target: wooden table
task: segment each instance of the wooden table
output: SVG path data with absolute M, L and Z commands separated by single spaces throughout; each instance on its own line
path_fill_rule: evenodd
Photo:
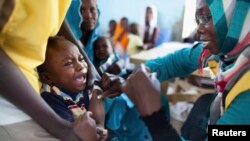
M 174 42 L 166 42 L 168 43 L 164 43 L 158 47 L 149 50 L 145 50 L 137 54 L 131 55 L 130 58 L 130 62 L 136 65 L 138 65 L 145 62 L 145 61 L 158 58 L 158 57 L 162 57 L 168 54 L 181 49 L 184 48 L 192 46 L 193 45 L 188 43 Z M 203 72 L 203 74 L 199 74 L 198 71 L 193 72 L 192 75 L 196 75 L 206 77 L 210 77 L 210 74 L 209 69 L 205 68 Z
M 177 42 L 167 42 L 169 43 L 164 43 L 161 45 L 155 48 L 148 50 L 141 51 L 140 53 L 136 54 L 130 56 L 130 62 L 135 64 L 137 65 L 144 62 L 148 60 L 154 59 L 158 57 L 162 57 L 169 53 L 171 53 L 175 51 L 186 47 L 190 47 L 192 45 L 190 44 L 183 43 Z

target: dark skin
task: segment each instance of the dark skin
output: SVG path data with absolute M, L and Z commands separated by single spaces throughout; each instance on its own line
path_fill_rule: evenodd
M 77 41 L 73 35 L 72 31 L 70 30 L 69 26 L 66 21 L 64 21 L 62 26 L 58 34 L 58 35 L 62 35 L 67 39 L 78 46 L 79 47 L 81 52 L 84 56 L 85 57 L 89 67 L 88 80 L 88 86 L 92 86 L 94 82 L 94 81 L 98 80 L 97 81 L 101 79 L 96 70 L 94 66 L 88 58 L 85 52 L 83 50 L 82 52 L 83 44 L 86 45 L 89 36 L 95 27 L 95 26 L 97 22 L 98 16 L 96 0 L 82 0 L 81 14 L 82 14 L 83 21 L 81 25 L 81 30 L 85 31 L 84 32 L 82 38 L 81 36 L 81 40 L 82 44 L 78 42 Z M 109 89 L 105 90 L 105 97 L 109 97 L 109 95 L 113 95 L 112 96 L 116 95 L 120 95 L 120 90 L 116 91 L 111 90 L 111 92 Z M 115 80 L 112 76 L 112 80 L 117 83 L 121 84 L 121 82 L 118 82 L 121 80 L 118 76 Z M 97 91 L 99 90 L 94 90 Z M 101 92 L 96 92 L 99 93 Z
M 101 138 L 100 137 L 98 134 L 96 134 L 98 131 L 97 127 L 96 129 L 96 124 L 94 120 L 91 116 L 92 116 L 92 113 L 90 112 L 86 112 L 85 114 L 78 117 L 73 124 L 74 126 L 75 124 L 75 128 L 73 128 L 77 131 L 77 135 L 84 141 L 86 140 L 87 141 L 96 141 Z M 86 125 L 82 126 L 80 125 L 82 125 L 81 121 L 86 122 Z M 84 129 L 86 130 L 83 130 Z
M 83 118 L 79 118 L 79 120 L 77 120 L 78 124 L 73 124 L 61 118 L 44 102 L 39 95 L 29 83 L 26 78 L 17 66 L 6 54 L 0 46 L 0 67 L 1 69 L 0 78 L 1 76 L 0 83 L 4 85 L 0 85 L 0 94 L 5 98 L 23 111 L 31 117 L 31 118 L 45 129 L 52 135 L 64 141 L 70 141 L 68 140 L 77 141 L 83 140 L 86 138 L 82 138 L 82 130 L 90 126 L 92 126 L 90 122 L 88 122 L 88 116 L 84 113 Z M 69 29 L 63 24 L 61 29 L 67 29 L 62 31 L 62 35 L 67 35 L 64 37 L 70 37 L 73 39 L 72 35 L 68 34 Z M 11 88 L 11 86 L 15 86 L 15 89 Z M 43 112 L 43 116 L 39 115 Z M 27 105 L 27 100 L 29 102 Z M 16 93 L 18 90 L 18 94 Z M 0 25 L 3 26 L 5 25 Z
M 135 104 L 138 109 L 138 110 L 142 116 L 151 115 L 155 112 L 160 110 L 161 106 L 158 105 L 161 103 L 159 93 L 160 95 L 160 91 L 158 91 L 158 83 L 154 83 L 153 84 L 154 80 L 150 79 L 149 75 L 145 72 L 139 70 L 126 81 L 126 85 L 123 85 L 122 89 L 132 100 Z M 219 48 L 217 42 L 216 35 L 213 24 L 212 19 L 209 19 L 205 25 L 200 23 L 198 25 L 198 32 L 200 35 L 200 40 L 203 41 L 208 41 L 207 45 L 206 43 L 204 47 L 204 48 L 208 49 L 214 54 L 218 53 Z M 207 5 L 204 0 L 197 0 L 196 13 L 196 17 L 200 15 L 201 14 L 210 14 L 210 11 Z M 143 81 L 137 82 L 135 82 L 140 80 L 144 80 Z
M 158 105 L 161 101 L 157 98 L 153 97 L 158 97 L 159 93 L 156 88 L 160 87 L 155 83 L 150 83 L 153 81 L 147 75 L 143 75 L 140 73 L 138 73 L 133 76 L 134 81 L 141 79 L 145 80 L 140 82 L 145 85 L 150 84 L 150 86 L 146 87 L 139 91 L 141 84 L 137 83 L 133 83 L 133 81 L 128 81 L 128 84 L 124 85 L 123 89 L 136 105 L 140 114 L 145 117 L 142 118 L 146 124 L 149 128 L 151 134 L 154 140 L 163 140 L 161 141 L 170 140 L 180 140 L 179 135 L 174 133 L 173 129 L 168 121 L 161 120 L 162 125 L 168 125 L 164 127 L 154 122 L 155 117 L 161 119 L 165 118 L 164 114 Z M 210 11 L 207 5 L 204 0 L 197 0 L 196 11 L 196 19 L 198 26 L 198 31 L 200 40 L 205 42 L 203 45 L 204 49 L 208 49 L 212 54 L 217 54 L 220 52 L 217 39 L 215 30 Z M 238 62 L 244 62 L 245 59 L 241 58 L 241 54 L 234 65 L 236 67 Z M 229 71 L 234 71 L 234 68 L 230 68 Z M 146 92 L 151 90 L 151 93 Z M 152 107 L 148 107 L 149 104 Z M 146 108 L 142 108 L 143 105 Z M 243 54 L 244 57 L 244 51 Z
M 138 28 L 139 30 L 138 24 L 137 23 L 134 23 L 130 24 L 130 33 L 135 35 L 140 36 L 139 33 Z M 138 49 L 143 49 L 143 46 L 137 46 Z
M 97 3 L 96 0 L 82 0 L 82 3 L 80 11 L 81 15 L 83 20 L 81 24 L 81 30 L 84 31 L 82 36 L 81 38 L 81 42 L 85 45 L 86 45 L 89 37 L 91 33 L 94 29 L 97 23 L 98 15 L 97 7 Z
M 127 18 L 122 18 L 121 21 L 121 25 L 123 29 L 122 33 L 120 34 L 117 40 L 120 41 L 121 41 L 121 40 L 125 34 L 129 31 L 129 27 Z
M 146 10 L 146 16 L 145 21 L 146 19 L 146 24 L 150 24 L 149 23 L 153 18 L 153 12 L 151 8 L 152 7 L 147 7 Z
M 111 72 L 111 74 L 107 73 L 100 74 L 102 75 L 102 77 L 100 81 L 100 85 L 104 92 L 102 93 L 101 94 L 101 98 L 104 99 L 109 97 L 113 97 L 117 96 L 121 94 L 121 87 L 120 89 L 121 84 L 125 81 L 123 79 L 116 75 L 111 75 L 116 73 L 113 73 L 117 70 L 116 68 L 119 67 L 118 71 L 117 72 L 120 73 L 121 68 L 115 63 L 109 67 L 107 71 L 107 72 Z M 97 60 L 100 60 L 107 59 L 109 56 L 113 51 L 113 50 L 107 39 L 103 37 L 99 37 L 95 42 L 94 46 L 95 52 L 95 56 Z M 115 69 L 114 66 L 114 64 L 115 65 Z
M 198 25 L 198 27 L 197 31 L 199 35 L 199 39 L 204 42 L 204 49 L 208 49 L 212 54 L 218 54 L 219 52 L 219 48 L 218 44 L 217 37 L 213 24 L 212 18 L 211 17 L 211 13 L 208 6 L 207 5 L 205 1 L 201 0 L 197 0 L 196 11 L 196 18 L 200 19 L 200 23 L 199 20 L 196 20 Z M 203 15 L 206 18 L 202 18 Z M 204 21 L 203 23 L 201 22 Z M 198 18 L 199 17 L 201 18 Z
M 144 42 L 144 43 L 147 47 L 147 49 L 153 48 L 154 46 L 154 44 L 156 40 L 159 33 L 159 28 L 156 27 L 153 31 L 152 36 L 151 38 L 145 38 L 145 35 L 143 40 Z M 153 9 L 152 11 L 151 7 L 147 7 L 146 12 L 145 22 L 148 27 L 150 22 L 153 18 Z
M 84 90 L 86 87 L 87 78 L 86 78 L 88 70 L 88 66 L 83 55 L 79 51 L 79 50 L 75 45 L 68 41 L 62 38 L 55 40 L 53 44 L 49 44 L 47 48 L 45 61 L 42 65 L 43 72 L 39 74 L 42 81 L 47 84 L 52 85 L 72 93 L 78 93 Z M 90 101 L 89 109 L 93 112 L 93 117 L 97 123 L 99 129 L 103 129 L 104 125 L 104 119 L 105 115 L 103 101 L 97 99 L 97 94 L 98 93 L 94 92 Z M 88 133 L 84 133 L 87 140 L 89 140 L 94 137 L 90 133 L 98 133 L 95 128 L 91 132 L 91 128 L 89 129 L 86 128 L 84 131 L 89 130 Z M 103 140 L 107 137 L 103 134 L 102 138 Z M 92 124 L 95 125 L 95 123 Z M 88 120 L 91 121 L 93 120 Z
M 94 66 L 91 62 L 87 56 L 87 54 L 82 50 L 83 46 L 83 44 L 82 43 L 77 41 L 72 32 L 66 20 L 65 20 L 62 25 L 62 26 L 59 31 L 58 35 L 61 35 L 65 37 L 70 41 L 76 45 L 78 45 L 77 46 L 84 57 L 88 65 L 88 71 L 87 78 L 88 76 L 87 86 L 92 88 L 94 81 L 98 80 L 97 81 L 101 79 L 97 71 Z M 104 117 L 102 111 L 98 111 L 100 110 L 97 108 L 91 108 L 92 107 L 99 107 L 97 106 L 91 106 L 92 105 L 90 102 L 90 108 L 95 114 L 90 114 L 98 121 L 103 121 L 103 119 L 99 119 L 98 117 Z M 93 102 L 91 103 L 98 103 L 94 101 L 98 100 L 97 99 L 97 95 L 101 95 L 102 94 L 100 90 L 96 89 L 94 89 L 93 92 L 92 100 Z M 106 134 L 103 134 L 102 129 L 104 128 L 101 128 L 97 127 L 98 137 L 101 140 L 105 140 L 106 138 Z M 120 93 L 120 91 L 115 91 L 105 90 L 107 97 L 111 94 L 112 95 L 119 95 Z M 104 123 L 102 122 L 100 122 L 96 124 L 100 125 L 104 125 Z M 82 136 L 82 133 L 80 132 L 77 133 L 79 134 L 77 135 Z M 78 121 L 82 119 L 87 119 L 85 118 L 79 118 Z M 85 127 L 80 125 L 79 124 L 80 128 L 81 128 Z M 87 125 L 85 126 L 89 126 L 91 125 Z M 79 130 L 75 130 L 76 132 Z M 118 78 L 117 78 L 118 80 L 120 79 Z M 87 120 L 90 121 L 92 120 Z M 84 122 L 87 123 L 89 122 Z M 78 124 L 73 124 L 76 125 Z M 115 82 L 117 82 L 116 80 Z M 100 126 L 102 127 L 104 126 Z M 110 93 L 111 92 L 113 93 Z
M 46 57 L 45 62 L 42 64 L 43 72 L 39 74 L 42 81 L 43 82 L 47 84 L 57 86 L 57 87 L 72 93 L 78 93 L 82 91 L 82 90 L 86 88 L 87 74 L 88 66 L 82 54 L 81 54 L 76 46 L 70 42 L 64 39 L 58 39 L 55 44 L 47 46 Z
M 130 75 L 124 84 L 122 88 L 123 90 L 134 103 L 135 101 L 135 105 L 142 117 L 143 116 L 147 116 L 157 111 L 161 108 L 160 91 L 160 82 L 156 79 L 155 78 L 153 79 L 150 77 L 150 73 L 142 69 L 144 68 L 140 67 L 134 73 Z M 140 98 L 140 102 L 139 100 Z
M 111 43 L 108 39 L 104 37 L 102 37 L 98 38 L 95 42 L 94 47 L 94 54 L 96 59 L 100 61 L 102 61 L 108 59 L 108 58 L 112 53 L 113 55 L 113 49 Z M 117 62 L 115 62 L 107 68 L 106 72 L 113 74 L 114 74 L 118 75 L 121 71 L 121 68 Z
M 100 82 L 100 86 L 101 86 L 104 92 L 102 93 L 101 98 L 103 99 L 108 98 L 112 98 L 118 96 L 122 93 L 122 89 L 121 88 L 123 87 L 121 87 L 124 82 L 125 82 L 123 78 L 116 75 L 111 74 L 107 73 L 103 73 L 102 76 L 102 78 Z
M 108 73 L 117 75 L 120 74 L 121 70 L 121 66 L 116 62 L 114 63 L 110 66 L 108 68 L 106 72 Z
M 96 40 L 94 46 L 95 44 L 94 49 L 94 54 L 96 59 L 102 61 L 100 60 L 104 60 L 106 59 L 113 53 L 113 49 L 110 42 L 105 37 L 101 37 Z
M 87 56 L 87 54 L 82 50 L 83 46 L 83 44 L 82 43 L 77 41 L 77 40 L 74 36 L 66 20 L 64 20 L 64 21 L 61 28 L 60 29 L 58 33 L 59 36 L 63 36 L 64 37 L 68 40 L 75 44 L 79 49 L 80 51 L 83 55 L 89 67 L 87 68 L 89 68 L 89 72 L 87 78 L 88 76 L 88 84 L 86 84 L 90 87 L 92 86 L 95 80 L 99 80 L 100 78 L 100 77 L 94 66 Z
M 110 37 L 112 37 L 113 36 L 115 31 L 116 25 L 117 24 L 115 20 L 111 20 L 109 23 L 109 27 Z
M 84 127 L 90 125 L 84 121 L 78 121 L 79 125 L 75 126 L 67 121 L 61 118 L 43 101 L 39 95 L 33 88 L 26 79 L 23 74 L 15 64 L 5 53 L 1 48 L 0 50 L 0 66 L 1 70 L 0 77 L 1 77 L 0 82 L 1 83 L 0 90 L 1 96 L 2 96 L 28 114 L 35 121 L 53 135 L 58 138 L 65 141 L 72 140 L 76 141 L 78 140 L 80 141 L 76 134 L 80 132 L 74 128 L 79 128 Z M 15 85 L 15 89 L 11 88 Z M 43 112 L 43 116 L 39 115 Z M 27 105 L 27 100 L 29 102 Z M 15 92 L 19 92 L 18 94 Z
M 85 47 L 82 45 L 86 45 L 89 37 L 91 33 L 95 27 L 97 22 L 98 17 L 97 4 L 96 0 L 82 0 L 82 5 L 80 10 L 83 20 L 83 21 L 81 24 L 81 30 L 84 31 L 82 36 L 80 40 L 81 40 L 81 43 L 77 42 L 66 21 L 64 21 L 63 25 L 58 34 L 58 35 L 62 35 L 67 39 L 78 46 L 81 49 Z M 92 86 L 94 81 L 96 80 L 100 80 L 100 77 L 97 72 L 95 68 L 88 58 L 85 52 L 81 50 L 81 51 L 86 59 L 87 57 L 87 64 L 88 62 L 90 72 L 92 72 L 93 73 L 88 73 L 88 86 Z M 111 91 L 112 92 L 111 95 L 120 95 L 120 91 L 115 91 L 117 92 Z M 110 90 L 105 90 L 108 96 L 109 91 Z M 117 80 L 121 80 L 118 78 L 117 76 Z
M 93 122 L 91 122 L 91 119 L 87 113 L 83 115 L 75 121 L 77 123 L 73 124 L 63 119 L 56 114 L 44 101 L 30 84 L 18 67 L 8 56 L 2 49 L 0 46 L 0 69 L 1 67 L 0 76 L 0 83 L 4 85 L 0 85 L 0 94 L 6 99 L 12 103 L 17 107 L 27 114 L 38 124 L 52 135 L 59 139 L 63 141 L 78 141 L 82 140 L 87 141 L 84 137 L 82 133 L 83 130 L 90 127 L 93 127 Z M 65 20 L 62 25 L 58 34 L 63 36 L 69 40 L 74 43 L 80 48 L 83 46 L 77 42 Z M 91 73 L 88 73 L 88 86 L 92 86 L 94 80 L 99 80 L 100 78 L 94 67 L 90 61 L 88 61 L 89 68 Z M 119 95 L 121 91 L 115 91 L 105 90 L 106 93 L 111 92 L 111 96 L 113 94 Z M 5 16 L 7 20 L 9 15 L 10 17 L 12 11 L 14 7 L 8 7 L 10 14 Z M 5 23 L 1 23 L 0 28 L 4 27 Z M 82 51 L 84 57 L 87 58 L 87 55 Z M 100 91 L 94 90 L 98 94 L 100 94 Z M 14 89 L 10 86 L 15 86 L 15 89 Z M 7 2 L 15 2 L 10 0 Z M 43 112 L 43 116 L 39 115 Z M 1 7 L 6 5 L 0 5 Z M 27 100 L 29 102 L 27 105 Z M 18 94 L 16 93 L 18 90 Z

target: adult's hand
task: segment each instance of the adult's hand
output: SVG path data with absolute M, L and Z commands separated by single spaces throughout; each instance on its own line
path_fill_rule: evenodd
M 91 114 L 91 112 L 87 112 L 85 113 L 76 119 L 76 120 L 73 125 L 74 126 L 74 130 L 76 134 L 77 135 L 84 141 L 97 141 L 98 137 L 96 125 L 96 122 L 91 117 L 92 112 Z
M 108 130 L 103 128 L 102 126 L 97 126 L 97 127 L 98 141 L 106 141 L 106 140 L 108 136 Z
M 119 96 L 120 95 L 122 91 L 121 90 L 121 86 L 124 82 L 124 79 L 116 75 L 111 74 L 107 73 L 103 73 L 100 83 L 101 88 L 103 89 L 103 94 L 102 92 L 101 98 L 105 99 L 105 98 L 109 97 L 110 98 L 117 96 Z
M 126 82 L 122 87 L 122 89 L 134 103 L 138 110 L 141 115 L 142 116 L 146 116 L 150 115 L 159 110 L 161 106 L 160 93 L 160 83 L 155 77 L 151 77 L 151 74 L 146 71 L 145 68 L 141 67 L 139 67 L 135 72 L 128 77 Z

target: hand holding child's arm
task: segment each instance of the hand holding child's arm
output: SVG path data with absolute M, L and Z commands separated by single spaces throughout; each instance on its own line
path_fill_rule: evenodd
M 74 130 L 77 135 L 84 141 L 97 141 L 98 136 L 97 135 L 97 131 L 96 124 L 94 120 L 94 119 L 91 118 L 92 113 L 90 112 L 85 112 L 84 114 L 77 118 L 75 122 L 74 123 Z

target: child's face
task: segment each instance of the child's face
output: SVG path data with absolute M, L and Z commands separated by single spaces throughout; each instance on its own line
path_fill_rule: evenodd
M 130 32 L 136 35 L 140 34 L 138 32 L 138 25 L 136 24 L 131 24 L 130 27 Z
M 111 31 L 114 31 L 116 27 L 116 23 L 113 21 L 112 20 L 109 24 L 109 27 Z
M 50 81 L 51 81 L 53 85 L 57 87 L 72 93 L 76 93 L 81 91 L 85 89 L 86 83 L 88 66 L 84 59 L 84 58 L 75 45 L 68 41 L 64 40 L 61 40 L 56 43 L 56 45 L 54 49 L 50 49 L 47 51 L 46 58 L 46 72 Z
M 109 57 L 109 55 L 113 53 L 112 47 L 110 43 L 107 39 L 103 38 L 102 38 L 98 40 L 95 47 L 95 55 L 97 59 L 102 60 L 103 60 Z

